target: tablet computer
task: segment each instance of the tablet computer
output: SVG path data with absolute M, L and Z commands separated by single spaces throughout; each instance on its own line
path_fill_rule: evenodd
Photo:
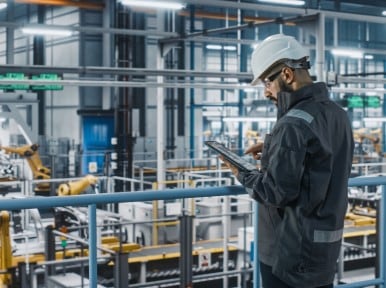
M 256 166 L 250 163 L 246 160 L 240 156 L 230 150 L 222 144 L 216 141 L 205 141 L 204 143 L 209 147 L 214 150 L 218 153 L 222 155 L 227 161 L 236 167 L 241 171 L 248 171 L 257 170 Z

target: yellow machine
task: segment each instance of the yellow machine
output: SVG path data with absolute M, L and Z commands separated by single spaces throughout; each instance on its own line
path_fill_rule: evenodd
M 382 156 L 382 148 L 381 144 L 382 130 L 378 128 L 373 130 L 368 131 L 368 130 L 364 128 L 360 128 L 353 131 L 354 141 L 360 146 L 364 153 L 368 153 L 363 149 L 363 145 L 367 142 L 370 142 L 374 149 L 374 151 L 377 155 Z
M 8 154 L 14 153 L 26 159 L 33 174 L 33 178 L 38 180 L 51 179 L 51 170 L 43 165 L 38 152 L 39 145 L 35 144 L 30 145 L 26 145 L 19 147 L 10 147 L 0 146 L 0 149 L 4 150 Z M 38 183 L 34 191 L 50 191 L 50 183 Z
M 9 225 L 10 217 L 9 213 L 6 211 L 0 211 L 0 250 L 1 248 L 0 255 L 0 271 L 4 272 L 8 270 L 8 269 L 12 267 L 12 251 L 11 246 Z M 7 285 L 11 284 L 11 274 L 7 273 L 0 273 L 0 287 L 7 287 Z
M 247 130 L 245 134 L 245 138 L 246 142 L 245 143 L 246 147 L 248 147 L 254 145 L 259 142 L 263 142 L 263 139 L 261 135 L 258 131 L 251 130 Z
M 60 196 L 62 196 L 77 195 L 81 193 L 91 185 L 95 185 L 97 183 L 98 179 L 98 178 L 92 175 L 88 175 L 81 179 L 82 180 L 74 181 L 62 184 L 58 187 L 57 194 Z

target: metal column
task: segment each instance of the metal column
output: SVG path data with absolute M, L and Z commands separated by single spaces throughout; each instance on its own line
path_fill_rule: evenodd
M 33 41 L 33 65 L 45 65 L 45 47 L 44 36 L 34 36 Z M 46 122 L 45 111 L 46 105 L 45 92 L 43 91 L 37 91 L 38 103 L 38 135 L 45 135 L 45 120 Z M 37 5 L 37 13 L 38 23 L 44 24 L 45 20 L 45 16 L 46 6 L 42 5 Z
M 179 262 L 180 270 L 180 288 L 189 288 L 193 287 L 192 276 L 192 266 L 193 262 L 192 255 L 192 238 L 193 220 L 193 216 L 189 215 L 183 215 L 179 218 L 180 220 L 180 264 Z
M 319 16 L 316 34 L 316 65 L 317 81 L 324 81 L 324 61 L 325 39 L 325 17 L 323 13 L 320 13 Z
M 164 97 L 164 88 L 160 85 L 157 89 L 157 175 L 158 189 L 163 189 L 164 181 L 165 177 L 164 158 L 164 134 L 165 136 L 164 129 L 164 114 L 165 110 Z M 163 51 L 159 44 L 157 51 L 158 52 L 157 59 L 157 69 L 164 69 L 164 64 Z M 162 84 L 164 81 L 163 76 L 157 76 L 157 82 Z
M 115 273 L 115 280 L 114 287 L 119 288 L 127 288 L 129 285 L 129 281 L 128 276 L 129 272 L 128 257 L 128 253 L 117 253 L 115 256 L 115 265 L 114 269 Z
M 195 102 L 194 98 L 195 94 L 193 88 L 190 88 L 190 154 L 190 158 L 194 159 L 195 139 L 195 105 L 194 107 Z M 195 69 L 195 61 L 194 52 L 195 46 L 194 41 L 190 41 L 190 69 L 193 70 Z M 194 16 L 195 8 L 192 4 L 190 7 L 190 32 L 193 33 L 195 29 L 195 24 L 194 26 L 195 18 Z M 190 77 L 190 81 L 194 81 L 194 77 Z
M 45 234 L 45 253 L 46 253 L 45 257 L 46 261 L 56 260 L 55 259 L 55 237 L 53 233 L 54 229 L 52 225 L 50 225 L 46 227 Z M 55 275 L 55 266 L 53 265 L 47 265 L 46 267 L 46 271 L 47 275 Z

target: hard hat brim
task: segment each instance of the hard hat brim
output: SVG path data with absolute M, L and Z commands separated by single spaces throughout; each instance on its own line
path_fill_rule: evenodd
M 260 79 L 256 77 L 256 78 L 253 79 L 251 83 L 250 81 L 250 85 L 255 86 L 258 84 L 260 83 L 258 82 L 262 81 Z

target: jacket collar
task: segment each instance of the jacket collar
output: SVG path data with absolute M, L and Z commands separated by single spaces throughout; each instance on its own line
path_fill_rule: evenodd
M 325 100 L 329 98 L 327 88 L 325 82 L 320 82 L 316 83 L 313 83 L 304 87 L 303 87 L 296 91 L 292 92 L 278 92 L 278 119 L 282 116 L 295 105 L 299 102 L 308 99 L 313 99 L 316 101 L 320 101 Z

